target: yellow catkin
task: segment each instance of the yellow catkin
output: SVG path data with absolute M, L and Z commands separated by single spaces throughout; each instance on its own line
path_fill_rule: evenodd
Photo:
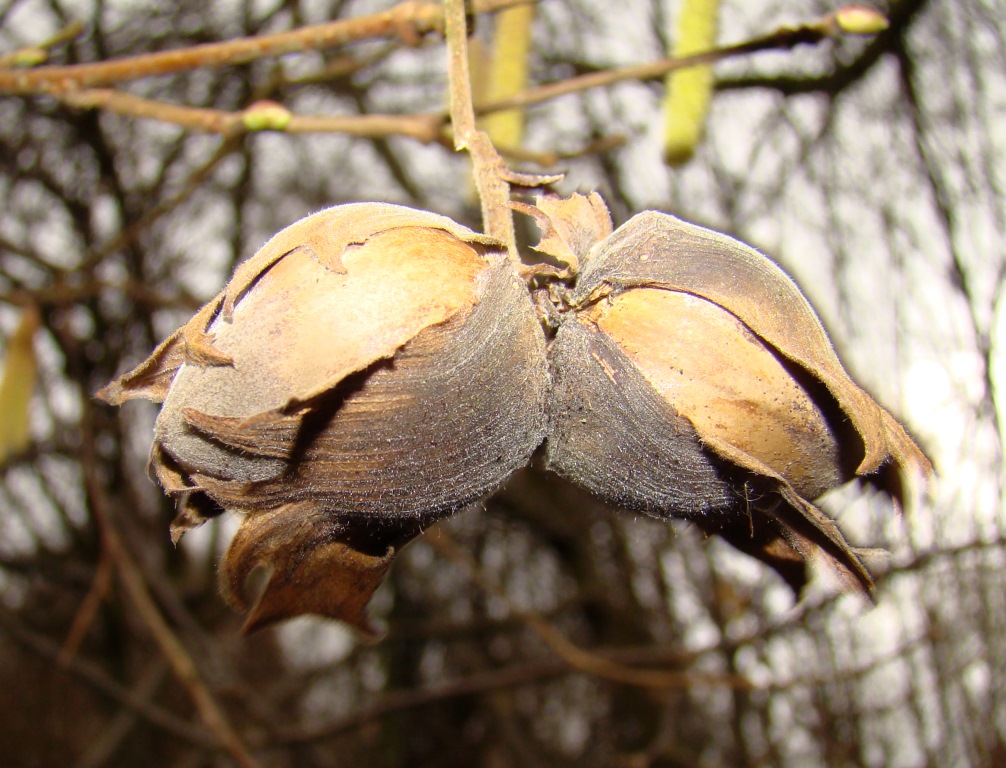
M 706 117 L 710 105 L 714 80 L 713 69 L 708 66 L 697 66 L 672 72 L 667 76 L 664 109 L 665 132 L 664 141 L 664 160 L 671 165 L 683 164 L 691 158 L 702 136 Z M 673 57 L 678 58 L 709 50 L 715 46 L 716 41 L 720 0 L 683 0 L 674 33 Z
M 33 339 L 40 322 L 38 311 L 35 307 L 28 307 L 23 312 L 18 326 L 8 343 L 0 374 L 0 465 L 10 457 L 25 450 L 29 443 L 29 402 L 36 383 L 37 364 Z
M 492 66 L 487 85 L 486 101 L 491 102 L 509 97 L 523 90 L 527 84 L 528 64 L 535 7 L 531 4 L 508 8 L 496 16 L 492 52 Z M 495 146 L 519 148 L 523 140 L 524 126 L 524 110 L 517 108 L 488 115 L 482 123 Z

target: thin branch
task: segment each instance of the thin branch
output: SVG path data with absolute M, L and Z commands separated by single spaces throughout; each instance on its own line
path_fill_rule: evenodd
M 718 80 L 715 87 L 719 91 L 755 88 L 768 88 L 786 96 L 790 96 L 808 93 L 823 93 L 834 97 L 856 84 L 868 73 L 872 71 L 876 63 L 898 45 L 899 40 L 926 8 L 930 0 L 902 0 L 892 4 L 887 16 L 889 23 L 888 29 L 878 34 L 855 59 L 822 76 L 808 77 L 753 75 Z
M 111 253 L 131 246 L 159 219 L 169 213 L 186 200 L 207 181 L 222 162 L 241 146 L 241 136 L 230 136 L 222 140 L 204 164 L 194 169 L 185 180 L 176 194 L 163 201 L 156 204 L 140 217 L 121 230 L 107 243 L 86 253 L 82 263 L 76 271 L 85 272 L 90 267 L 100 262 Z M 145 301 L 151 298 L 141 299 Z
M 202 678 L 193 660 L 177 637 L 171 630 L 152 598 L 138 568 L 117 539 L 117 533 L 113 532 L 111 538 L 115 539 L 114 551 L 120 577 L 127 593 L 171 665 L 177 678 L 186 686 L 203 721 L 217 736 L 240 768 L 259 768 L 259 762 L 254 759 L 246 746 L 231 725 L 224 711 Z
M 981 383 L 982 389 L 980 408 L 984 417 L 991 419 L 997 435 L 1003 434 L 995 401 L 996 384 L 994 371 L 995 363 L 993 356 L 992 330 L 981 317 L 983 308 L 974 281 L 974 277 L 958 242 L 959 223 L 955 215 L 951 188 L 939 166 L 928 138 L 931 130 L 926 120 L 913 59 L 905 49 L 902 41 L 894 51 L 899 65 L 900 83 L 907 102 L 912 123 L 914 148 L 925 175 L 937 220 L 943 232 L 950 258 L 950 287 L 961 295 L 966 305 L 973 338 L 982 362 Z
M 439 30 L 444 22 L 441 3 L 407 0 L 386 11 L 360 18 L 340 20 L 285 32 L 226 41 L 90 64 L 39 67 L 31 70 L 0 70 L 0 93 L 17 94 L 55 94 L 111 85 L 127 81 L 200 69 L 245 64 L 259 59 L 326 49 L 370 39 L 396 37 L 415 44 L 423 34 Z M 474 7 L 481 12 L 491 12 L 522 3 L 528 0 L 479 0 Z
M 814 45 L 844 33 L 835 26 L 834 13 L 798 26 L 783 26 L 768 34 L 743 42 L 677 58 L 667 58 L 647 63 L 587 73 L 561 81 L 529 88 L 511 97 L 479 105 L 478 116 L 503 110 L 539 104 L 558 97 L 627 81 L 644 81 L 661 79 L 672 71 L 698 66 L 706 66 L 728 59 L 771 50 L 790 50 L 802 45 Z
M 405 2 L 385 13 L 256 38 L 248 38 L 98 64 L 58 68 L 43 68 L 21 73 L 0 72 L 0 94 L 5 90 L 5 77 L 45 76 L 41 82 L 65 78 L 43 91 L 76 108 L 99 108 L 131 117 L 158 120 L 188 129 L 234 136 L 250 130 L 275 130 L 291 133 L 339 133 L 370 138 L 404 136 L 426 144 L 446 141 L 443 132 L 445 114 L 308 116 L 292 114 L 277 104 L 268 116 L 258 103 L 238 112 L 183 106 L 93 86 L 154 74 L 243 62 L 253 49 L 258 57 L 288 52 L 289 38 L 303 40 L 304 50 L 340 44 L 358 34 L 366 37 L 376 29 L 402 34 L 403 23 L 422 31 L 444 23 L 438 4 Z M 451 114 L 456 148 L 471 152 L 486 232 L 511 245 L 512 241 L 512 216 L 503 203 L 509 200 L 511 175 L 486 135 L 475 127 L 475 117 L 542 103 L 561 96 L 631 80 L 653 80 L 675 71 L 766 50 L 790 49 L 802 44 L 814 44 L 841 34 L 832 15 L 795 27 L 783 27 L 756 39 L 684 57 L 596 72 L 530 88 L 511 97 L 473 108 L 468 65 L 466 28 L 462 11 L 454 27 L 447 25 Z M 487 0 L 476 4 L 477 10 L 496 10 L 520 3 L 515 0 Z M 113 74 L 92 71 L 101 66 L 114 67 Z M 342 61 L 337 70 L 342 72 L 347 65 Z
M 129 707 L 124 707 L 107 722 L 100 732 L 91 737 L 86 748 L 76 762 L 73 768 L 98 768 L 111 764 L 113 756 L 133 730 L 139 719 L 138 714 Z M 168 675 L 168 664 L 162 659 L 158 658 L 155 663 L 150 664 L 141 674 L 134 687 L 135 694 L 146 701 L 151 700 Z
M 547 659 L 528 662 L 499 669 L 477 672 L 460 679 L 426 689 L 413 689 L 388 692 L 371 704 L 336 719 L 311 725 L 299 725 L 279 730 L 278 744 L 292 744 L 322 740 L 351 731 L 392 714 L 456 698 L 539 683 L 578 671 L 561 659 Z M 680 663 L 693 660 L 695 656 L 661 647 L 624 647 L 605 651 L 607 656 L 624 664 L 669 662 Z
M 47 60 L 51 50 L 83 34 L 85 28 L 82 22 L 75 20 L 51 37 L 35 45 L 22 48 L 0 56 L 0 68 L 34 66 Z
M 131 279 L 115 280 L 92 279 L 76 284 L 70 284 L 55 282 L 36 289 L 24 287 L 20 282 L 13 282 L 13 290 L 0 294 L 0 302 L 18 306 L 26 301 L 45 306 L 71 306 L 93 298 L 115 293 L 128 296 L 133 302 L 157 309 L 165 308 L 195 310 L 199 308 L 203 302 L 183 292 L 179 295 L 171 296 L 160 294 L 149 285 Z M 106 255 L 106 251 L 102 248 L 101 255 Z
M 623 146 L 628 138 L 620 133 L 608 136 L 604 136 L 588 142 L 580 148 L 567 151 L 543 152 L 537 152 L 520 147 L 500 147 L 499 152 L 506 158 L 524 163 L 533 163 L 543 168 L 550 168 L 562 162 L 610 152 Z
M 579 671 L 614 682 L 646 688 L 694 688 L 700 686 L 722 686 L 747 689 L 757 687 L 744 676 L 672 671 L 661 669 L 642 669 L 626 666 L 606 657 L 579 647 L 562 634 L 555 625 L 538 613 L 520 608 L 513 604 L 505 590 L 488 578 L 476 561 L 468 554 L 441 528 L 427 533 L 427 540 L 439 551 L 464 569 L 471 580 L 482 589 L 505 603 L 509 612 L 524 623 L 569 666 Z
M 470 79 L 465 8 L 463 0 L 444 0 L 444 18 L 448 57 L 449 97 L 451 122 L 456 150 L 468 150 L 472 160 L 473 172 L 481 206 L 484 232 L 506 244 L 513 261 L 519 261 L 512 212 L 509 208 L 510 188 L 505 178 L 506 167 L 485 133 L 476 128 Z
M 137 96 L 109 89 L 91 89 L 83 91 L 56 95 L 70 106 L 84 109 L 99 108 L 127 116 L 155 120 L 180 126 L 186 129 L 232 136 L 254 129 L 249 124 L 264 111 L 260 104 L 254 104 L 246 110 L 234 112 L 214 109 L 183 106 Z M 404 136 L 423 143 L 433 143 L 443 140 L 442 128 L 445 117 L 434 114 L 398 115 L 364 114 L 356 115 L 308 116 L 290 114 L 277 104 L 274 113 L 278 119 L 263 122 L 260 130 L 274 130 L 289 133 L 338 133 L 366 137 Z
M 101 602 L 105 599 L 112 583 L 113 569 L 111 560 L 106 549 L 102 549 L 100 556 L 90 588 L 75 616 L 58 660 L 60 664 L 65 666 L 69 660 L 73 658 L 90 629 L 97 615 Z
M 277 741 L 281 744 L 292 744 L 321 740 L 357 729 L 364 725 L 394 713 L 420 707 L 437 702 L 499 689 L 525 685 L 561 675 L 569 671 L 569 667 L 562 662 L 546 661 L 513 668 L 476 673 L 459 680 L 441 685 L 433 689 L 409 689 L 387 693 L 376 702 L 335 720 L 314 725 L 302 725 L 282 730 Z
M 187 689 L 203 722 L 217 737 L 220 743 L 240 768 L 259 768 L 259 764 L 232 726 L 224 711 L 202 678 L 194 661 L 167 623 L 151 595 L 141 572 L 124 545 L 121 537 L 108 512 L 108 505 L 93 462 L 84 461 L 84 479 L 94 516 L 102 531 L 102 543 L 116 567 L 125 592 L 172 668 L 175 675 Z
M 181 739 L 206 749 L 218 750 L 222 746 L 214 736 L 202 728 L 189 723 L 148 701 L 142 696 L 112 680 L 100 667 L 76 656 L 61 668 L 83 680 L 103 694 L 143 716 L 148 722 Z M 0 628 L 24 649 L 54 661 L 60 657 L 61 649 L 59 645 L 45 637 L 23 626 L 14 613 L 0 605 Z

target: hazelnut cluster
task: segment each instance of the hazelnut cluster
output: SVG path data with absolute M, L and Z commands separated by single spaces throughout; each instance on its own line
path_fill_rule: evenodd
M 899 502 L 907 480 L 932 471 L 926 458 L 896 420 L 848 377 L 810 305 L 790 278 L 768 258 L 736 240 L 662 213 L 642 212 L 616 231 L 599 196 L 576 196 L 514 206 L 538 220 L 547 265 L 516 265 L 500 243 L 435 214 L 375 202 L 337 206 L 309 216 L 281 231 L 238 268 L 225 289 L 141 363 L 98 393 L 112 404 L 139 397 L 162 403 L 150 459 L 151 471 L 179 508 L 171 529 L 173 539 L 227 509 L 243 519 L 220 568 L 223 594 L 237 609 L 250 609 L 243 586 L 252 570 L 265 566 L 271 573 L 247 620 L 247 630 L 307 612 L 336 617 L 368 632 L 366 606 L 398 550 L 434 522 L 486 497 L 539 451 L 545 466 L 615 506 L 656 516 L 687 519 L 775 567 L 797 589 L 804 583 L 805 562 L 826 566 L 846 588 L 871 592 L 872 578 L 834 523 L 811 500 L 858 475 L 880 479 Z

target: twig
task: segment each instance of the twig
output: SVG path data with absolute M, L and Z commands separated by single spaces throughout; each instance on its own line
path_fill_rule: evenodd
M 78 657 L 70 660 L 63 668 L 83 680 L 103 694 L 132 709 L 152 724 L 181 739 L 206 749 L 219 750 L 221 745 L 214 735 L 181 719 L 169 712 L 149 702 L 142 696 L 112 680 L 96 665 Z M 6 634 L 30 652 L 55 660 L 61 655 L 61 649 L 59 645 L 23 626 L 12 612 L 0 604 L 0 626 Z
M 512 260 L 519 261 L 512 212 L 509 208 L 510 188 L 505 178 L 506 167 L 485 133 L 476 128 L 470 78 L 464 0 L 444 0 L 444 19 L 448 58 L 449 96 L 451 124 L 453 128 L 455 149 L 459 151 L 467 149 L 472 159 L 473 172 L 481 206 L 484 232 L 506 244 Z
M 505 603 L 510 613 L 522 621 L 567 664 L 574 669 L 614 682 L 648 688 L 693 688 L 699 686 L 723 686 L 746 689 L 755 688 L 754 684 L 744 676 L 688 672 L 676 672 L 660 669 L 643 669 L 625 666 L 609 658 L 581 648 L 568 639 L 551 623 L 538 613 L 516 607 L 503 589 L 488 578 L 475 560 L 460 548 L 444 530 L 438 529 L 427 533 L 427 540 L 444 555 L 463 568 L 471 580 L 482 589 Z
M 577 159 L 609 152 L 619 148 L 625 144 L 627 140 L 626 136 L 619 134 L 606 136 L 590 141 L 578 149 L 567 151 L 545 152 L 537 152 L 520 147 L 500 147 L 499 151 L 504 157 L 524 163 L 533 163 L 543 168 L 550 168 L 565 160 Z
M 85 29 L 84 24 L 78 20 L 75 20 L 51 37 L 35 45 L 22 48 L 0 56 L 0 68 L 34 66 L 40 64 L 48 59 L 49 53 L 52 49 L 81 35 Z
M 113 755 L 134 728 L 138 720 L 138 713 L 128 707 L 123 707 L 103 728 L 101 732 L 89 738 L 87 746 L 83 753 L 74 764 L 74 768 L 99 768 L 110 763 Z M 134 687 L 134 694 L 148 702 L 155 694 L 167 676 L 168 666 L 163 659 L 159 658 L 143 671 Z
M 137 96 L 109 89 L 89 89 L 82 91 L 55 95 L 66 103 L 77 108 L 99 108 L 127 116 L 156 120 L 188 129 L 231 136 L 255 129 L 249 124 L 264 111 L 256 103 L 246 110 L 234 112 L 214 109 L 183 106 Z M 434 114 L 396 115 L 364 114 L 355 115 L 310 116 L 289 114 L 276 104 L 281 120 L 262 122 L 260 130 L 276 130 L 288 133 L 339 133 L 365 137 L 404 136 L 423 143 L 431 143 L 443 140 L 442 129 L 446 116 Z
M 757 629 L 750 633 L 719 643 L 723 648 L 739 648 L 759 642 L 767 642 L 790 631 L 796 631 L 805 626 L 811 618 L 834 608 L 847 595 L 836 591 L 821 597 L 814 601 L 804 600 L 787 613 L 777 622 Z M 948 560 L 952 560 L 975 553 L 998 552 L 1006 545 L 1006 537 L 999 536 L 990 540 L 976 541 L 953 547 L 925 551 L 904 562 L 895 563 L 887 570 L 877 575 L 875 580 L 878 588 L 903 576 L 939 565 Z M 714 651 L 714 646 L 701 650 Z
M 443 19 L 441 3 L 405 0 L 389 10 L 368 16 L 341 20 L 280 33 L 207 44 L 104 62 L 67 66 L 49 66 L 20 71 L 0 70 L 0 93 L 28 95 L 64 93 L 83 89 L 108 86 L 130 80 L 189 71 L 202 68 L 215 68 L 247 63 L 259 59 L 326 49 L 368 39 L 398 37 L 414 43 L 423 34 L 440 29 Z M 477 11 L 490 12 L 523 3 L 528 0 L 480 0 L 474 4 Z
M 260 768 L 258 763 L 231 725 L 225 713 L 202 678 L 192 658 L 168 625 L 150 594 L 142 574 L 124 545 L 121 537 L 107 511 L 108 506 L 93 463 L 84 461 L 84 478 L 94 517 L 101 529 L 103 543 L 116 566 L 124 590 L 171 666 L 176 677 L 185 685 L 203 722 L 217 737 L 220 743 L 240 768 Z
M 202 678 L 193 660 L 167 624 L 153 600 L 136 565 L 117 539 L 117 532 L 110 537 L 116 540 L 114 552 L 119 574 L 128 595 L 172 667 L 175 674 L 188 690 L 202 719 L 209 729 L 215 733 L 223 746 L 241 768 L 258 768 L 259 764 L 253 757 L 230 723 L 226 715 Z
M 332 737 L 355 729 L 393 713 L 423 706 L 436 702 L 498 689 L 523 685 L 560 675 L 569 670 L 566 664 L 554 662 L 541 662 L 518 667 L 477 673 L 456 681 L 438 686 L 433 689 L 409 689 L 387 693 L 372 705 L 362 707 L 347 715 L 335 720 L 314 725 L 298 726 L 282 730 L 277 737 L 277 742 L 281 744 L 303 743 Z
M 46 306 L 71 306 L 95 297 L 116 293 L 128 296 L 132 301 L 157 309 L 162 308 L 196 310 L 204 303 L 191 295 L 167 296 L 159 294 L 149 285 L 132 279 L 112 280 L 91 279 L 75 284 L 57 281 L 52 284 L 35 289 L 24 288 L 18 282 L 15 289 L 7 293 L 0 293 L 0 303 L 19 305 L 27 301 Z
M 459 679 L 438 685 L 434 688 L 393 691 L 384 694 L 378 700 L 351 713 L 329 721 L 312 725 L 301 725 L 280 729 L 277 738 L 279 744 L 294 744 L 321 740 L 354 730 L 391 714 L 451 699 L 537 683 L 579 671 L 570 667 L 563 659 L 541 659 L 499 669 L 476 672 Z M 679 663 L 693 660 L 695 655 L 682 653 L 664 648 L 640 647 L 628 648 L 622 647 L 605 652 L 612 658 L 616 658 L 624 663 L 658 663 L 663 660 Z
M 795 27 L 785 26 L 761 37 L 679 58 L 667 58 L 647 63 L 589 73 L 557 82 L 529 88 L 511 97 L 479 105 L 476 111 L 479 116 L 504 110 L 538 104 L 558 97 L 631 80 L 647 81 L 660 79 L 673 71 L 695 66 L 708 65 L 731 58 L 769 50 L 789 50 L 804 44 L 816 44 L 842 34 L 842 30 L 836 28 L 833 14 Z
M 96 616 L 101 603 L 106 596 L 111 585 L 113 572 L 112 565 L 107 549 L 103 548 L 100 554 L 100 558 L 89 590 L 75 616 L 69 632 L 58 659 L 59 664 L 65 666 L 75 655 L 81 643 L 86 636 Z
M 244 111 L 230 111 L 183 106 L 136 96 L 109 89 L 90 89 L 84 91 L 55 95 L 68 105 L 79 108 L 99 108 L 125 116 L 155 120 L 192 130 L 234 136 L 248 130 L 247 116 L 254 115 L 255 105 Z M 369 138 L 405 137 L 424 144 L 449 143 L 444 129 L 448 116 L 440 113 L 398 115 L 392 114 L 366 114 L 318 116 L 291 114 L 280 124 L 268 124 L 262 128 L 291 134 L 334 133 Z M 499 150 L 500 154 L 525 162 L 533 162 L 543 167 L 549 167 L 565 159 L 577 158 L 617 148 L 625 142 L 625 136 L 611 136 L 594 141 L 579 150 L 563 153 L 555 152 L 539 153 L 517 147 L 504 147 Z
M 0 93 L 48 93 L 77 108 L 99 108 L 127 116 L 156 120 L 195 130 L 235 136 L 249 130 L 279 130 L 289 133 L 338 133 L 366 137 L 406 136 L 422 143 L 444 142 L 445 114 L 308 116 L 291 114 L 277 105 L 280 119 L 261 121 L 255 105 L 238 112 L 176 105 L 95 86 L 204 67 L 218 67 L 286 53 L 321 49 L 372 37 L 406 35 L 405 28 L 416 34 L 447 26 L 451 107 L 456 149 L 468 149 L 472 158 L 486 232 L 512 245 L 512 215 L 504 203 L 509 200 L 511 174 L 486 135 L 475 128 L 475 118 L 629 80 L 653 80 L 677 70 L 766 50 L 781 49 L 817 43 L 841 33 L 833 14 L 797 27 L 782 27 L 760 38 L 688 56 L 592 73 L 527 89 L 513 96 L 473 108 L 463 12 L 451 28 L 439 4 L 409 1 L 384 13 L 276 34 L 199 46 L 102 63 L 64 67 L 41 67 L 25 72 L 0 72 Z M 478 11 L 494 11 L 521 4 L 527 0 L 483 0 L 474 4 Z M 341 61 L 335 70 L 343 73 L 349 65 Z M 523 156 L 516 150 L 506 153 L 520 160 Z M 547 162 L 552 154 L 541 156 Z
M 207 161 L 192 171 L 176 194 L 155 205 L 142 216 L 120 231 L 107 243 L 86 253 L 82 262 L 77 268 L 77 272 L 85 273 L 87 269 L 96 264 L 115 251 L 126 248 L 133 243 L 159 219 L 173 210 L 191 196 L 212 174 L 224 159 L 241 146 L 241 136 L 230 136 L 221 141 Z M 149 295 L 135 294 L 142 301 L 149 301 L 157 295 L 149 291 Z

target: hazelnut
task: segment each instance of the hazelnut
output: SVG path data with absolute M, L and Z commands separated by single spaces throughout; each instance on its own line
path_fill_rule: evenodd
M 527 461 L 544 436 L 547 377 L 543 336 L 527 291 L 500 245 L 443 217 L 392 205 L 354 204 L 325 209 L 284 229 L 238 269 L 225 289 L 155 351 L 149 359 L 98 394 L 113 404 L 138 396 L 162 402 L 150 464 L 161 485 L 181 503 L 171 532 L 175 538 L 223 509 L 243 514 L 243 523 L 220 569 L 224 594 L 235 606 L 246 608 L 243 588 L 246 577 L 258 565 L 272 569 L 271 577 L 247 623 L 249 629 L 306 611 L 334 616 L 365 628 L 364 607 L 397 549 L 428 525 L 484 496 Z
M 513 205 L 536 219 L 544 232 L 537 248 L 552 264 L 515 265 L 501 244 L 441 216 L 392 205 L 355 203 L 323 210 L 283 230 L 237 270 L 225 289 L 135 368 L 98 393 L 114 405 L 139 396 L 162 403 L 150 459 L 151 473 L 178 502 L 173 539 L 227 509 L 243 519 L 219 570 L 224 595 L 236 608 L 248 608 L 244 585 L 251 572 L 264 566 L 270 575 L 246 622 L 247 630 L 306 612 L 332 616 L 369 631 L 365 607 L 398 550 L 430 524 L 488 495 L 544 445 L 544 465 L 615 506 L 656 516 L 688 520 L 771 565 L 797 590 L 804 585 L 807 562 L 833 572 L 845 589 L 873 592 L 871 575 L 834 522 L 811 502 L 823 493 L 855 477 L 879 483 L 900 504 L 917 476 L 931 474 L 930 463 L 899 423 L 848 376 L 816 314 L 795 283 L 768 258 L 732 238 L 655 211 L 639 214 L 615 232 L 599 195 Z
M 575 256 L 579 272 L 574 286 L 560 298 L 565 308 L 548 351 L 553 378 L 550 426 L 546 446 L 547 465 L 612 504 L 657 516 L 686 518 L 771 564 L 796 588 L 804 583 L 802 561 L 817 562 L 832 570 L 845 588 L 873 591 L 872 577 L 833 521 L 810 502 L 826 491 L 857 476 L 872 475 L 887 463 L 907 478 L 932 472 L 928 461 L 897 421 L 849 378 L 814 311 L 793 281 L 771 260 L 737 240 L 658 212 L 645 212 Z M 554 203 L 546 232 L 575 231 L 603 232 L 604 225 L 581 225 L 582 203 L 571 217 Z M 576 243 L 577 234 L 559 238 Z

